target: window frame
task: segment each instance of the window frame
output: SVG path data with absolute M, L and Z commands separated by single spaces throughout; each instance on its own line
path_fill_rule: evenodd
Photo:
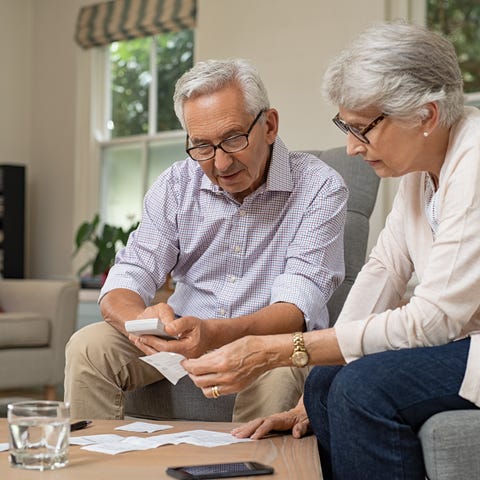
M 106 136 L 106 112 L 110 111 L 110 96 L 105 94 L 109 89 L 110 82 L 107 65 L 109 54 L 109 46 L 87 49 L 76 49 L 76 95 L 75 102 L 76 108 L 75 139 L 73 210 L 70 236 L 74 239 L 77 227 L 87 219 L 92 218 L 95 213 L 100 211 L 101 203 L 101 158 L 102 148 L 116 143 L 138 141 L 143 142 L 143 149 L 145 157 L 149 147 L 150 143 L 172 139 L 172 135 L 184 140 L 184 131 L 180 130 L 135 136 L 127 139 L 120 138 L 114 139 Z M 76 271 L 84 262 L 86 253 L 77 255 L 72 261 L 72 271 Z M 142 176 L 144 183 L 147 176 L 147 164 L 145 159 Z M 196 50 L 194 46 L 193 54 L 195 63 Z M 194 44 L 196 39 L 196 29 L 194 29 Z

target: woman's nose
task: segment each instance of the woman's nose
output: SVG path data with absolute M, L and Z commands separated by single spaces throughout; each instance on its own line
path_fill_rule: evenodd
M 346 151 L 348 155 L 353 156 L 365 153 L 366 149 L 366 144 L 358 139 L 356 136 L 349 132 L 347 134 Z

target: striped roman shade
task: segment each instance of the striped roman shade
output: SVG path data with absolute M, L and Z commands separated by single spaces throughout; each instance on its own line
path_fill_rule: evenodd
M 83 48 L 105 45 L 116 41 L 142 37 L 184 29 L 194 28 L 196 23 L 196 0 L 114 0 L 83 7 L 79 13 L 77 21 L 75 40 Z

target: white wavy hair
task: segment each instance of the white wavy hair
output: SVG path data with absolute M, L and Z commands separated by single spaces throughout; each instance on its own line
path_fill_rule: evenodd
M 327 101 L 350 110 L 360 110 L 373 106 L 385 113 L 411 124 L 416 124 L 428 114 L 424 104 L 435 101 L 439 107 L 439 125 L 448 127 L 457 121 L 462 114 L 464 102 L 463 81 L 456 54 L 452 44 L 442 36 L 423 27 L 400 22 L 377 24 L 364 32 L 330 64 L 324 76 L 322 91 Z
M 247 113 L 255 115 L 262 110 L 270 108 L 267 91 L 256 68 L 248 61 L 244 59 L 234 59 L 216 60 L 212 59 L 195 64 L 190 70 L 183 74 L 177 82 L 173 99 L 175 112 L 181 124 L 185 128 L 183 110 L 183 103 L 190 98 L 219 91 L 229 85 L 235 84 L 239 86 L 243 94 Z

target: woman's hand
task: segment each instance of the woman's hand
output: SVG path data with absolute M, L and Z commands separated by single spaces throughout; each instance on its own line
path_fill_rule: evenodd
M 220 395 L 235 393 L 243 389 L 259 377 L 263 372 L 282 364 L 276 364 L 279 360 L 275 348 L 269 348 L 276 343 L 276 337 L 283 337 L 278 335 L 276 336 L 246 336 L 232 342 L 197 359 L 184 360 L 182 364 L 195 384 L 202 389 L 205 396 L 211 398 Z M 215 392 L 212 387 L 216 387 Z
M 241 438 L 245 438 L 249 437 L 253 439 L 259 439 L 264 437 L 272 431 L 286 431 L 291 430 L 293 438 L 300 438 L 306 435 L 310 430 L 310 423 L 304 407 L 302 395 L 296 407 L 288 411 L 275 414 L 253 420 L 231 431 L 232 435 Z

